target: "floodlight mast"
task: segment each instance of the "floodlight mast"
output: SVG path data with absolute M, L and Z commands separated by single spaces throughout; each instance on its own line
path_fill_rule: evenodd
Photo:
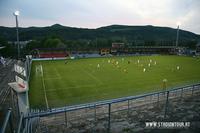
M 176 49 L 178 46 L 178 42 L 179 44 L 178 40 L 179 42 L 179 30 L 180 22 L 177 22 L 177 30 L 176 43 Z
M 15 16 L 16 22 L 16 26 L 17 40 L 18 54 L 18 60 L 20 57 L 20 52 L 19 39 L 19 34 L 18 25 L 18 21 L 19 11 L 16 11 L 12 14 Z

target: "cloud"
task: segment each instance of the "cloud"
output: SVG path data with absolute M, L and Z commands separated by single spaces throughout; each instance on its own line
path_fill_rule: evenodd
M 176 28 L 176 22 L 179 21 L 182 23 L 181 28 L 198 33 L 200 33 L 199 23 L 200 19 L 198 19 L 200 10 L 200 0 L 58 0 L 23 0 L 12 0 L 8 1 L 4 0 L 0 5 L 0 16 L 4 21 L 0 21 L 0 25 L 11 26 L 9 25 L 13 24 L 12 13 L 15 9 L 19 9 L 21 11 L 20 20 L 22 26 L 40 26 L 58 23 L 69 26 L 80 27 L 94 28 L 98 27 L 112 24 L 145 25 L 152 25 L 173 27 Z

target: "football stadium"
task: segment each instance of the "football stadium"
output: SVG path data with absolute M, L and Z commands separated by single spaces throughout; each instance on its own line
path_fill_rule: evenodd
M 0 2 L 0 17 L 2 21 L 0 21 L 0 133 L 200 133 L 200 34 L 199 21 L 200 3 L 198 0 L 186 1 L 181 0 L 173 1 L 165 0 L 161 1 L 157 0 L 100 0 L 84 0 L 84 2 L 80 0 L 73 1 L 67 0 L 51 1 L 45 0 L 41 1 L 35 0 L 24 1 L 16 0 L 14 1 L 6 1 Z
M 129 46 L 125 43 L 111 42 L 107 48 L 103 47 L 92 49 L 70 50 L 66 48 L 33 48 L 22 59 L 9 58 L 1 56 L 1 84 L 2 88 L 1 93 L 1 105 L 3 105 L 0 116 L 2 125 L 1 133 L 10 132 L 15 130 L 19 133 L 23 132 L 25 133 L 45 133 L 63 132 L 76 133 L 87 132 L 91 133 L 95 132 L 99 133 L 122 132 L 150 132 L 155 131 L 162 132 L 166 130 L 173 132 L 175 127 L 178 132 L 187 131 L 198 131 L 199 110 L 200 78 L 200 72 L 199 43 L 195 44 L 195 51 L 183 46 L 143 46 Z M 156 124 L 152 127 L 154 120 Z M 1 47 L 2 51 L 6 47 Z M 56 42 L 54 39 L 51 43 Z

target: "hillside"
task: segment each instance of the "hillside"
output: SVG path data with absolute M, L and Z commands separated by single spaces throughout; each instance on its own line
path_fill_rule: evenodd
M 154 41 L 174 41 L 176 38 L 176 29 L 171 28 L 167 27 L 145 26 L 134 26 L 118 25 L 114 25 L 93 29 L 80 28 L 68 27 L 57 24 L 54 25 L 46 27 L 38 27 L 20 28 L 19 31 L 20 36 L 20 40 L 25 40 L 40 39 L 44 37 L 52 36 L 56 36 L 61 38 L 65 40 L 75 40 L 80 39 L 93 40 L 97 38 L 109 39 L 114 40 L 120 40 L 125 39 L 125 40 L 130 42 L 135 40 Z M 5 27 L 0 26 L 0 36 L 10 41 L 15 41 L 16 39 L 16 32 L 15 28 Z M 198 35 L 188 31 L 180 30 L 180 39 L 181 41 L 185 41 L 198 40 L 200 37 L 200 35 Z

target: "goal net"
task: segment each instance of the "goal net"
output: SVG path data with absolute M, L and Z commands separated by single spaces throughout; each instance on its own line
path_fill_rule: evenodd
M 42 78 L 43 74 L 43 70 L 42 65 L 37 65 L 36 68 L 36 76 L 41 76 Z

